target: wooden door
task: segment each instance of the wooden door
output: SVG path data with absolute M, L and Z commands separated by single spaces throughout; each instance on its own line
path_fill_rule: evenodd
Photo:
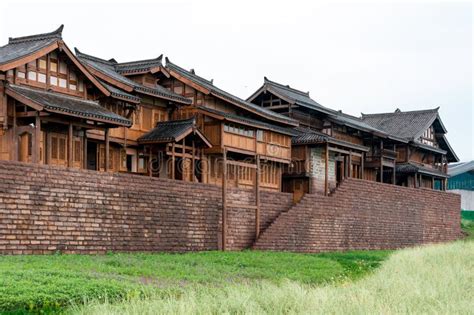
M 67 156 L 67 135 L 56 133 L 50 133 L 49 135 L 50 153 L 49 151 L 50 157 L 50 164 L 55 165 L 66 166 L 68 165 Z

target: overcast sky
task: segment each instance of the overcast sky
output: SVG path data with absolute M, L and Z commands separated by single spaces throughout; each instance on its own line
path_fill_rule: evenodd
M 194 68 L 198 74 L 214 81 L 215 85 L 245 99 L 263 83 L 263 77 L 309 92 L 311 97 L 323 105 L 358 116 L 363 113 L 434 108 L 440 106 L 441 117 L 448 130 L 448 138 L 461 160 L 474 159 L 472 55 L 473 10 L 471 2 L 410 2 L 396 3 L 365 2 L 267 1 L 159 1 L 151 2 L 129 1 L 37 1 L 33 2 L 1 0 L 0 45 L 6 44 L 9 37 L 20 36 L 55 30 L 60 24 L 65 24 L 63 36 L 68 46 L 99 57 L 124 61 L 157 57 L 162 53 L 176 63 L 187 69 Z

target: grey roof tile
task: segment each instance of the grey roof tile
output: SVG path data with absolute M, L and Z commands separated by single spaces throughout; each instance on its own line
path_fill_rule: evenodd
M 9 84 L 7 88 L 44 107 L 46 111 L 63 112 L 65 115 L 70 114 L 91 120 L 98 119 L 121 125 L 129 126 L 132 124 L 131 121 L 101 106 L 96 102 L 82 99 L 57 93 L 31 88 L 29 87 Z
M 32 54 L 43 48 L 48 46 L 61 39 L 63 27 L 62 24 L 58 29 L 53 32 L 35 35 L 13 38 L 9 38 L 9 44 L 0 47 L 0 64 L 3 64 L 14 61 Z
M 194 117 L 189 119 L 183 120 L 176 120 L 170 121 L 160 122 L 150 131 L 139 138 L 138 141 L 142 143 L 147 142 L 175 142 L 177 138 L 187 132 L 195 126 L 195 121 Z
M 223 90 L 217 87 L 213 83 L 213 81 L 207 80 L 195 74 L 194 71 L 188 71 L 180 67 L 173 63 L 166 57 L 166 67 L 176 72 L 180 75 L 211 91 L 211 93 L 223 99 L 225 99 L 236 104 L 242 108 L 255 113 L 267 119 L 295 126 L 299 124 L 296 121 L 288 117 L 282 115 L 275 112 L 254 104 L 246 101 Z

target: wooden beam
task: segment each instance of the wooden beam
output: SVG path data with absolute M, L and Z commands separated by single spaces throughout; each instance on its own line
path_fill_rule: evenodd
M 34 140 L 35 138 L 34 145 L 34 153 L 33 151 L 34 157 L 34 163 L 38 163 L 39 164 L 41 159 L 40 155 L 41 131 L 41 122 L 39 112 L 37 112 L 37 114 L 35 118 L 35 133 Z
M 221 245 L 222 251 L 226 251 L 226 247 L 227 225 L 227 202 L 226 198 L 227 180 L 227 152 L 225 148 L 224 149 L 223 158 L 222 179 L 222 247 Z
M 326 141 L 325 159 L 325 180 L 324 187 L 325 195 L 328 196 L 329 194 L 329 183 L 328 179 L 329 173 L 329 145 Z
M 237 166 L 250 168 L 255 169 L 257 168 L 257 165 L 255 164 L 253 164 L 242 162 L 230 160 L 227 160 L 227 164 L 229 165 L 233 165 Z
M 256 164 L 255 175 L 256 173 L 255 180 L 255 191 L 256 209 L 255 213 L 256 235 L 255 241 L 259 238 L 260 232 L 260 158 L 258 154 L 256 157 Z
M 72 167 L 73 165 L 73 127 L 72 123 L 69 123 L 68 128 L 68 150 L 67 163 L 68 167 Z
M 106 128 L 105 131 L 105 170 L 106 172 L 109 171 L 109 165 L 110 151 L 109 134 L 109 128 Z

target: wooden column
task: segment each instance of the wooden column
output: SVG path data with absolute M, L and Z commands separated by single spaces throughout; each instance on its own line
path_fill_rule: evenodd
M 365 152 L 362 152 L 361 155 L 361 174 L 360 178 L 363 179 L 364 179 L 365 169 L 365 164 L 364 166 L 365 160 Z
M 173 141 L 172 146 L 172 157 L 171 174 L 171 179 L 175 180 L 175 144 Z
M 194 182 L 195 182 L 195 157 L 196 151 L 195 146 L 195 142 L 196 141 L 192 140 L 192 158 L 191 173 L 192 171 L 191 177 L 191 181 Z
M 12 154 L 12 159 L 13 161 L 17 161 L 19 160 L 18 155 L 18 143 L 17 126 L 16 107 L 16 101 L 14 101 L 13 106 L 13 117 L 12 136 L 12 147 L 13 145 Z
M 224 148 L 223 157 L 222 178 L 222 243 L 221 247 L 224 252 L 226 250 L 226 246 L 227 224 L 227 207 L 226 200 L 227 178 L 227 152 L 226 148 Z
M 88 154 L 87 149 L 88 144 L 87 133 L 87 129 L 84 129 L 83 132 L 84 132 L 83 141 L 83 169 L 87 169 L 88 167 L 87 162 L 88 164 L 87 157 Z
M 33 162 L 39 164 L 41 159 L 40 154 L 41 133 L 41 126 L 40 115 L 39 111 L 36 112 L 35 123 L 35 133 L 34 138 L 35 140 L 33 146 L 34 144 L 33 153 Z
M 381 140 L 380 143 L 380 182 L 383 183 L 383 140 Z
M 258 154 L 256 157 L 256 164 L 255 189 L 256 209 L 255 217 L 256 231 L 256 237 L 255 239 L 257 240 L 260 234 L 260 157 Z
M 397 157 L 395 157 L 393 164 L 393 174 L 392 174 L 393 176 L 392 181 L 395 186 L 396 184 L 396 167 Z M 396 151 L 396 145 L 394 143 L 393 149 L 395 153 Z
M 152 163 L 153 157 L 152 146 L 150 146 L 152 145 L 148 146 L 149 150 L 148 168 L 148 173 L 149 177 L 152 177 L 153 176 Z
M 431 188 L 434 189 L 435 187 L 435 181 L 434 177 L 430 178 L 432 179 L 431 184 Z
M 349 151 L 348 162 L 348 177 L 351 178 L 352 176 L 352 150 Z
M 324 191 L 326 196 L 329 195 L 329 177 L 328 179 L 329 173 L 329 145 L 326 141 L 325 156 L 325 176 Z
M 105 170 L 106 172 L 109 171 L 110 150 L 109 135 L 109 128 L 105 128 Z
M 73 165 L 73 127 L 72 123 L 69 123 L 68 128 L 68 150 L 67 163 L 68 167 L 72 167 Z

